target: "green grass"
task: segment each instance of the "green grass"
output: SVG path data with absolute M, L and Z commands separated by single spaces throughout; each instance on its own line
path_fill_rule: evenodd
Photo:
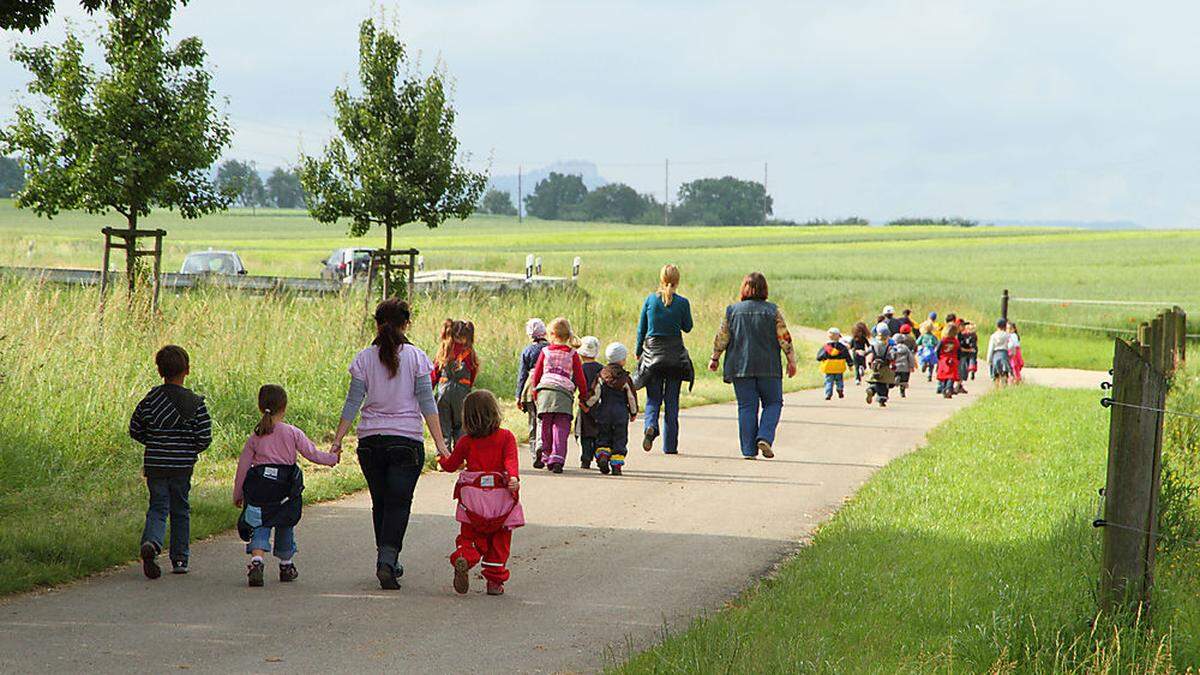
M 398 244 L 422 249 L 429 267 L 521 271 L 526 253 L 543 255 L 547 273 L 566 275 L 576 254 L 584 259 L 580 285 L 594 297 L 619 308 L 617 316 L 596 317 L 593 326 L 609 326 L 618 316 L 624 323 L 654 284 L 655 270 L 667 261 L 683 267 L 683 290 L 706 316 L 716 315 L 735 293 L 742 274 L 755 268 L 768 274 L 774 297 L 793 321 L 807 325 L 848 327 L 854 320 L 873 319 L 884 304 L 913 308 L 918 313 L 955 311 L 981 323 L 984 335 L 998 311 L 1001 289 L 1008 288 L 1018 297 L 1126 299 L 1175 302 L 1200 311 L 1200 287 L 1178 282 L 1195 274 L 1200 253 L 1200 231 L 1103 232 L 1056 229 L 917 227 L 714 228 L 643 226 L 527 220 L 520 225 L 513 218 L 482 216 L 451 222 L 434 231 L 413 224 L 399 230 Z M 316 224 L 303 211 L 240 210 L 187 222 L 171 213 L 154 214 L 145 224 L 168 229 L 165 269 L 177 269 L 187 251 L 211 247 L 240 251 L 251 273 L 317 276 L 321 259 L 337 246 L 382 244 L 381 232 L 362 239 L 348 238 L 344 227 Z M 99 267 L 101 225 L 120 224 L 112 218 L 67 212 L 47 222 L 0 200 L 0 265 Z M 1042 329 L 1023 325 L 1025 355 L 1030 365 L 1105 368 L 1110 355 L 1109 341 L 1096 333 Z M 1151 308 L 1079 305 L 1063 306 L 1014 302 L 1013 319 L 1130 328 L 1153 313 Z
M 1020 387 L 992 394 L 933 431 L 928 446 L 885 467 L 780 571 L 728 607 L 615 669 L 621 672 L 1160 672 L 1196 664 L 1200 658 L 1200 604 L 1196 597 L 1198 557 L 1194 551 L 1169 552 L 1160 556 L 1152 626 L 1148 630 L 1091 628 L 1099 569 L 1099 531 L 1091 528 L 1097 487 L 1103 486 L 1107 446 L 1107 415 L 1097 403 L 1099 393 Z

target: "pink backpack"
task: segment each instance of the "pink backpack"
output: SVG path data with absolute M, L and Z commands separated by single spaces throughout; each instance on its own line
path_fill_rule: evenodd
M 570 393 L 575 391 L 575 385 L 573 377 L 574 358 L 576 353 L 574 350 L 565 350 L 548 348 L 542 351 L 543 364 L 542 377 L 538 385 L 538 389 L 550 387 Z
M 464 471 L 459 474 L 453 497 L 459 502 L 456 511 L 456 521 L 468 524 L 484 535 L 503 529 L 512 529 L 525 525 L 524 516 L 518 497 L 508 489 L 508 474 L 497 472 L 478 472 Z

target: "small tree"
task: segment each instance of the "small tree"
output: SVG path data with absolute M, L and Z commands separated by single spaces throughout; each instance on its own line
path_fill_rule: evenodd
M 364 236 L 373 225 L 382 225 L 386 231 L 385 295 L 390 283 L 393 230 L 409 222 L 422 222 L 433 229 L 450 217 L 466 218 L 473 212 L 486 184 L 486 176 L 459 165 L 459 144 L 453 129 L 456 113 L 446 96 L 446 74 L 437 69 L 424 78 L 418 75 L 408 61 L 404 44 L 386 30 L 378 30 L 372 20 L 364 20 L 360 26 L 359 57 L 361 96 L 353 96 L 345 87 L 334 90 L 333 99 L 338 135 L 325 147 L 323 157 L 301 156 L 300 180 L 308 196 L 308 211 L 320 222 L 333 223 L 342 218 L 350 219 L 349 231 L 354 236 Z
M 677 224 L 690 224 L 723 226 L 738 225 L 764 225 L 765 216 L 772 214 L 772 200 L 766 193 L 762 183 L 742 180 L 729 176 L 717 179 L 711 178 L 695 180 L 680 186 L 678 206 L 672 210 L 672 223 Z
M 480 202 L 479 211 L 486 214 L 512 216 L 518 215 L 517 210 L 512 201 L 511 195 L 506 191 L 494 189 L 489 189 Z
M 612 183 L 600 187 L 588 193 L 584 200 L 583 209 L 589 221 L 606 221 L 622 223 L 635 223 L 647 212 L 652 204 L 647 197 L 640 195 L 631 187 L 622 183 Z
M 230 198 L 216 190 L 207 174 L 232 135 L 227 120 L 216 112 L 202 44 L 198 38 L 186 38 L 171 48 L 166 40 L 174 7 L 173 0 L 127 0 L 112 4 L 110 20 L 101 42 L 108 71 L 100 73 L 85 61 L 83 43 L 69 30 L 62 46 L 14 47 L 13 59 L 25 65 L 33 75 L 28 92 L 44 99 L 45 119 L 29 107 L 18 105 L 13 112 L 15 121 L 0 133 L 0 151 L 21 153 L 28 179 L 16 203 L 50 219 L 62 209 L 78 209 L 102 215 L 112 209 L 125 217 L 131 239 L 140 219 L 156 208 L 178 209 L 184 218 L 195 218 L 227 207 Z M 128 250 L 126 268 L 131 294 L 135 284 L 135 257 Z
M 266 181 L 267 201 L 275 207 L 288 209 L 304 207 L 305 202 L 305 196 L 297 173 L 293 170 L 276 167 Z
M 266 198 L 266 191 L 261 177 L 258 172 L 254 162 L 243 162 L 233 159 L 223 162 L 218 169 L 215 180 L 216 186 L 221 192 L 235 196 L 237 203 L 244 207 L 254 208 L 265 204 Z
M 8 198 L 19 192 L 24 185 L 25 181 L 25 176 L 24 171 L 19 161 L 13 158 L 0 156 L 0 198 Z
M 551 220 L 555 219 L 584 220 L 583 204 L 588 192 L 581 176 L 551 172 L 548 177 L 537 183 L 532 194 L 525 196 L 526 212 L 534 217 Z

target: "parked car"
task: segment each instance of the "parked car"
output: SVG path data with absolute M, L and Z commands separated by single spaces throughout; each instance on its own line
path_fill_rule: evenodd
M 368 248 L 341 248 L 333 251 L 329 257 L 322 262 L 323 268 L 321 274 L 322 279 L 347 283 L 352 281 L 357 277 L 366 275 L 370 266 L 371 255 L 375 250 Z
M 239 255 L 231 251 L 224 251 L 208 250 L 208 251 L 188 253 L 181 268 L 181 274 L 207 274 L 230 275 L 246 275 L 247 271 Z

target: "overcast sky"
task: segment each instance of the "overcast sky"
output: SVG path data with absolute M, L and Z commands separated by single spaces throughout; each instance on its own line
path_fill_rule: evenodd
M 1199 5 L 1195 3 L 1039 2 L 868 2 L 538 1 L 406 0 L 382 5 L 428 69 L 440 58 L 455 80 L 460 139 L 475 163 L 501 175 L 559 160 L 592 160 L 604 176 L 662 196 L 664 158 L 672 159 L 671 193 L 683 179 L 730 174 L 761 181 L 765 162 L 778 215 L 797 219 L 859 215 L 877 220 L 906 215 L 959 215 L 983 219 L 1133 220 L 1152 227 L 1200 226 L 1197 112 L 1200 107 Z M 357 24 L 377 11 L 369 1 L 194 0 L 176 16 L 176 36 L 201 36 L 238 134 L 228 156 L 256 160 L 262 169 L 291 162 L 300 147 L 314 153 L 329 134 L 330 91 L 355 75 Z M 7 44 L 58 39 L 65 13 L 90 30 L 73 0 L 64 0 L 52 26 L 33 36 L 4 35 Z M 6 57 L 0 64 L 0 110 L 7 111 L 27 75 Z

